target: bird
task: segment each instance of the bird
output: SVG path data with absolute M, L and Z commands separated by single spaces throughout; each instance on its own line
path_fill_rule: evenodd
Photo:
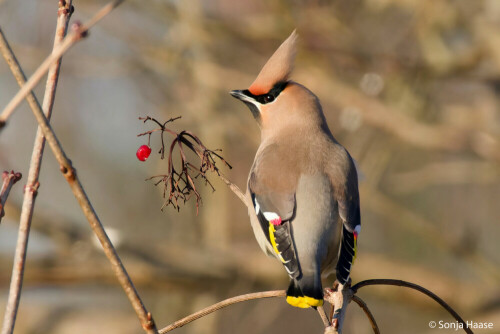
M 290 79 L 294 65 L 298 35 L 295 29 L 269 59 L 248 89 L 230 91 L 231 95 L 247 106 L 260 127 L 261 139 L 248 178 L 246 195 L 249 202 L 249 213 L 252 229 L 260 247 L 266 254 L 280 261 L 291 279 L 286 294 L 286 303 L 299 308 L 316 308 L 323 305 L 324 299 L 322 278 L 335 272 L 337 281 L 342 284 L 348 283 L 353 262 L 356 256 L 357 241 L 361 226 L 360 203 L 357 172 L 354 161 L 348 152 L 333 136 L 328 126 L 318 97 L 310 89 Z

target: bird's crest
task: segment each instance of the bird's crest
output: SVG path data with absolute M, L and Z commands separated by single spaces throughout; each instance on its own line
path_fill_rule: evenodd
M 255 95 L 260 95 L 268 93 L 275 84 L 282 81 L 287 81 L 292 71 L 296 52 L 296 48 L 297 34 L 295 29 L 291 34 L 274 53 L 264 66 L 255 80 L 249 88 L 250 92 Z

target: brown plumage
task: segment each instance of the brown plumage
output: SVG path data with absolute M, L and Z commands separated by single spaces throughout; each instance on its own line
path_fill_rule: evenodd
M 250 84 L 249 90 L 252 94 L 257 95 L 265 94 L 271 89 L 273 84 L 280 81 L 287 81 L 292 71 L 295 57 L 297 36 L 296 31 L 293 31 L 291 35 L 282 44 L 264 66 L 257 77 L 251 85 Z
M 323 297 L 321 281 L 321 274 L 337 270 L 337 278 L 343 283 L 347 282 L 355 253 L 357 234 L 360 228 L 359 200 L 357 174 L 352 159 L 346 150 L 335 140 L 328 127 L 318 98 L 307 88 L 289 79 L 293 65 L 297 37 L 294 31 L 263 67 L 257 78 L 247 91 L 231 91 L 232 95 L 241 100 L 249 107 L 261 127 L 261 141 L 248 179 L 248 193 L 255 207 L 249 213 L 253 229 L 260 246 L 267 254 L 280 259 L 292 280 L 287 293 L 287 301 L 292 305 L 300 307 L 315 307 L 321 305 Z

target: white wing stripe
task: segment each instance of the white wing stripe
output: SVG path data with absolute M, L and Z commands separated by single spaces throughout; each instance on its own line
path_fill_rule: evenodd
M 256 197 L 255 200 L 255 210 L 257 215 L 258 215 L 260 211 L 260 207 L 259 202 L 258 204 Z
M 270 221 L 281 218 L 276 213 L 272 212 L 263 212 L 263 214 L 266 219 L 266 220 Z

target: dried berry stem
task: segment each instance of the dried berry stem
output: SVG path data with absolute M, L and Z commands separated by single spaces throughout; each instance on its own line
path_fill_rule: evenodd
M 159 179 L 154 185 L 164 184 L 163 195 L 165 199 L 162 209 L 166 206 L 171 205 L 176 209 L 180 211 L 180 202 L 186 203 L 193 195 L 196 199 L 196 207 L 197 213 L 202 202 L 202 196 L 197 189 L 194 180 L 200 178 L 214 191 L 215 189 L 210 181 L 207 177 L 207 171 L 215 172 L 218 176 L 222 176 L 216 164 L 216 158 L 230 168 L 232 168 L 221 156 L 214 151 L 207 149 L 200 139 L 193 133 L 185 130 L 178 132 L 166 127 L 167 124 L 181 118 L 179 117 L 172 118 L 163 123 L 151 117 L 147 116 L 138 118 L 145 123 L 151 121 L 160 127 L 140 134 L 137 136 L 148 136 L 148 145 L 150 142 L 152 134 L 160 132 L 161 145 L 159 151 L 161 155 L 161 159 L 165 159 L 165 154 L 167 154 L 167 173 L 151 177 L 146 180 Z M 187 151 L 191 151 L 199 157 L 199 165 L 198 167 L 188 161 Z M 169 133 L 173 138 L 168 148 L 167 152 L 164 134 Z M 176 165 L 174 162 L 175 149 L 177 148 L 180 162 Z M 230 182 L 225 180 L 226 183 Z

